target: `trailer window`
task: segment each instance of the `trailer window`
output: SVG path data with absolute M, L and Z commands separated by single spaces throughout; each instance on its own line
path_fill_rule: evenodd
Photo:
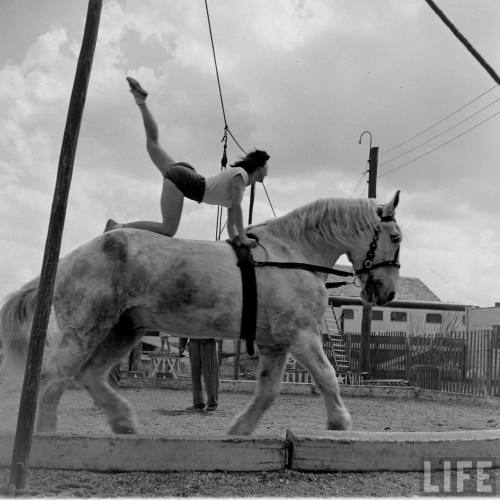
M 406 322 L 407 320 L 407 313 L 405 312 L 398 311 L 394 311 L 392 312 L 391 313 L 391 321 L 400 322 Z
M 343 309 L 343 315 L 344 319 L 354 319 L 354 310 L 350 309 Z
M 427 313 L 426 316 L 426 323 L 442 323 L 442 315 L 437 313 Z
M 381 321 L 383 321 L 383 311 L 376 310 L 372 310 L 372 320 Z

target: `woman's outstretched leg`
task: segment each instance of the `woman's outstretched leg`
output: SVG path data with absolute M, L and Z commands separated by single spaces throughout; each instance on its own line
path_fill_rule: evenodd
M 163 179 L 163 184 L 161 198 L 161 204 L 162 222 L 144 221 L 136 221 L 131 223 L 119 224 L 110 219 L 107 224 L 105 231 L 122 227 L 140 229 L 146 230 L 168 236 L 174 236 L 177 231 L 182 213 L 184 196 L 174 183 L 165 177 L 168 170 L 175 162 L 159 144 L 159 133 L 157 124 L 153 116 L 146 103 L 147 93 L 135 79 L 127 77 L 131 92 L 138 107 L 142 117 L 146 135 L 146 148 L 151 159 L 162 175 Z
M 146 135 L 146 147 L 151 159 L 160 171 L 164 178 L 168 168 L 175 163 L 168 153 L 159 145 L 159 133 L 157 124 L 153 116 L 146 103 L 146 99 L 148 94 L 134 78 L 127 77 L 131 92 L 138 107 L 142 117 Z

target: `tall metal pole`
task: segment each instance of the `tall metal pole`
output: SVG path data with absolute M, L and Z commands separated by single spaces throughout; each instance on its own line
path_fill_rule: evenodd
M 83 39 L 70 100 L 60 155 L 52 206 L 32 327 L 22 391 L 10 473 L 9 491 L 23 489 L 25 485 L 29 454 L 31 448 L 46 333 L 50 314 L 67 204 L 77 143 L 96 43 L 102 4 L 102 0 L 89 0 Z
M 370 349 L 371 331 L 371 325 L 372 309 L 371 305 L 363 304 L 361 325 L 360 346 L 360 352 L 359 371 L 362 373 L 368 374 L 371 369 Z M 378 147 L 372 147 L 372 137 L 370 133 L 370 148 L 368 164 L 369 164 L 368 170 L 369 174 L 368 185 L 368 198 L 376 198 L 376 187 L 378 160 Z M 362 135 L 359 140 L 361 144 Z

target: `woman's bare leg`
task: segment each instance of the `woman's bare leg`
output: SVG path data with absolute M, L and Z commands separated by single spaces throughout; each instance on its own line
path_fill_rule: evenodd
M 174 236 L 177 231 L 182 213 L 184 197 L 177 187 L 168 179 L 165 178 L 168 168 L 174 164 L 175 162 L 159 144 L 159 133 L 157 124 L 145 101 L 147 95 L 136 81 L 129 78 L 128 80 L 131 87 L 131 91 L 141 113 L 146 134 L 146 147 L 150 157 L 153 162 L 160 171 L 164 179 L 163 184 L 161 198 L 161 203 L 162 223 L 149 221 L 138 221 L 114 226 L 117 227 L 134 228 L 147 230 L 168 236 Z
M 145 129 L 147 142 L 146 145 L 147 150 L 151 159 L 160 171 L 164 178 L 169 167 L 175 163 L 174 161 L 167 152 L 163 150 L 159 143 L 159 133 L 157 124 L 153 116 L 145 102 L 143 104 L 139 104 L 138 107 L 142 116 Z
M 161 209 L 163 222 L 139 221 L 118 225 L 118 227 L 141 229 L 146 230 L 168 236 L 174 236 L 177 231 L 182 213 L 184 197 L 177 187 L 168 179 L 164 179 L 161 197 Z

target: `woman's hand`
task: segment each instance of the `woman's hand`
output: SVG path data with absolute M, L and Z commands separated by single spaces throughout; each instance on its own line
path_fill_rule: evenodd
M 238 237 L 237 240 L 239 243 L 240 244 L 246 246 L 250 248 L 256 247 L 258 243 L 257 242 L 257 241 L 247 236 L 242 236 L 244 237 Z

